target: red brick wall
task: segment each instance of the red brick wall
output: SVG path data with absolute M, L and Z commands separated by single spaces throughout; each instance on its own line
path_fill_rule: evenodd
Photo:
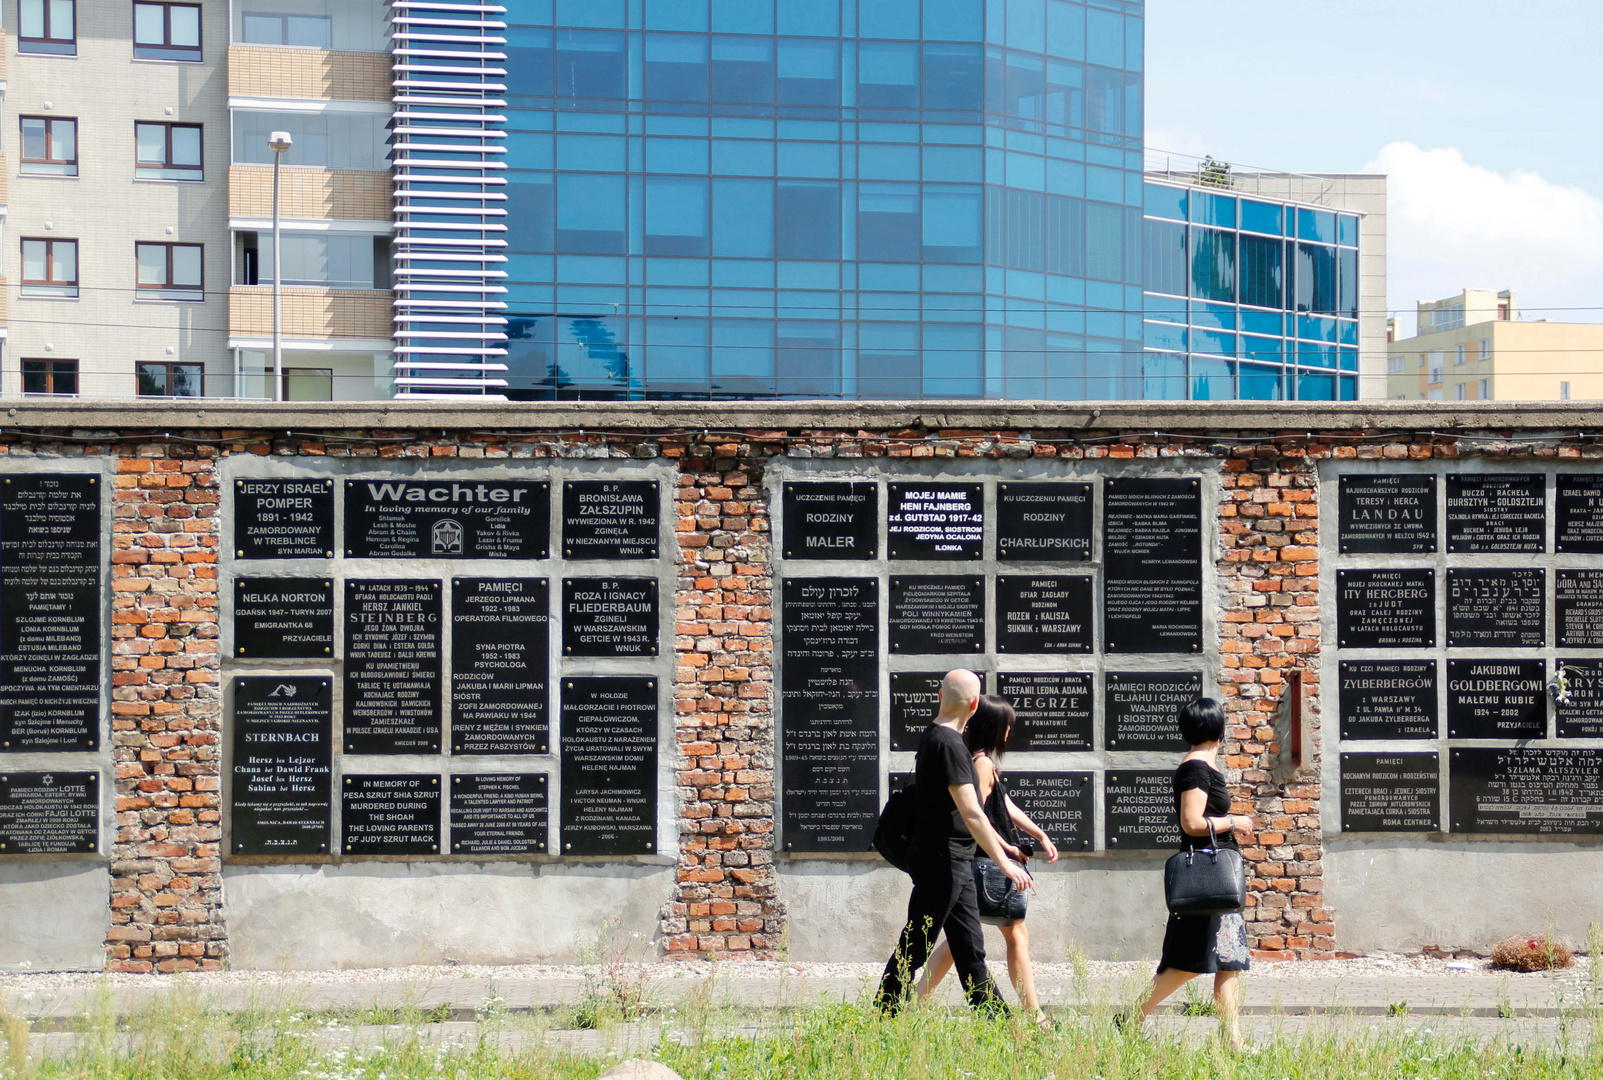
M 776 956 L 787 916 L 777 894 L 773 848 L 774 758 L 770 520 L 762 484 L 763 464 L 770 456 L 875 458 L 1192 458 L 1204 474 L 1222 462 L 1216 572 L 1222 683 L 1233 725 L 1226 753 L 1239 811 L 1256 814 L 1262 828 L 1246 852 L 1252 866 L 1249 932 L 1262 955 L 1328 956 L 1340 946 L 1323 893 L 1318 721 L 1320 645 L 1316 463 L 1327 458 L 1413 459 L 1460 456 L 1452 438 L 1406 435 L 1382 444 L 1351 433 L 1234 443 L 1229 435 L 1110 437 L 1076 431 L 1021 433 L 907 428 L 896 432 L 845 430 L 610 435 L 529 431 L 505 434 L 376 432 L 277 438 L 266 432 L 185 431 L 183 439 L 81 445 L 9 431 L 0 436 L 0 451 L 42 458 L 68 454 L 116 463 L 111 548 L 111 684 L 116 832 L 110 851 L 112 924 L 106 948 L 113 970 L 174 971 L 222 967 L 228 954 L 220 884 L 220 695 L 216 591 L 218 459 L 236 453 L 427 458 L 664 457 L 678 464 L 675 706 L 681 843 L 675 890 L 665 901 L 659 926 L 664 952 L 672 957 Z M 1273 777 L 1282 757 L 1274 720 L 1291 673 L 1300 673 L 1309 719 L 1302 774 L 1281 785 Z M 1489 456 L 1600 456 L 1597 446 L 1572 444 L 1544 448 L 1476 447 Z
M 220 968 L 228 957 L 221 894 L 221 721 L 216 584 L 218 491 L 213 447 L 161 443 L 117 448 L 111 549 L 111 681 L 112 759 L 115 772 L 116 834 L 111 848 L 112 920 L 107 943 L 109 968 L 120 971 L 169 972 Z

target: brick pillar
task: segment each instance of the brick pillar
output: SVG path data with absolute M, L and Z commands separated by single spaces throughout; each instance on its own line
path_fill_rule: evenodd
M 1322 871 L 1317 697 L 1320 641 L 1317 477 L 1310 452 L 1271 447 L 1234 446 L 1224 463 L 1224 486 L 1219 511 L 1223 544 L 1219 576 L 1224 593 L 1221 623 L 1221 688 L 1232 723 L 1225 750 L 1226 771 L 1234 778 L 1235 812 L 1254 814 L 1260 826 L 1253 845 L 1243 849 L 1249 869 L 1247 922 L 1250 940 L 1260 955 L 1276 958 L 1319 958 L 1334 954 L 1331 914 L 1325 906 Z M 1281 787 L 1272 778 L 1281 749 L 1275 730 L 1275 715 L 1291 669 L 1300 670 L 1310 714 L 1302 773 Z
M 113 601 L 111 637 L 112 735 L 117 830 L 111 853 L 112 923 L 106 940 L 111 971 L 166 972 L 221 968 L 226 957 L 220 870 L 220 696 L 216 583 L 218 495 L 212 448 L 166 444 L 124 448 L 118 460 L 110 572 Z
M 676 502 L 679 561 L 675 645 L 676 740 L 679 748 L 680 852 L 676 889 L 659 922 L 667 959 L 774 958 L 782 931 L 783 910 L 777 894 L 773 860 L 774 812 L 771 589 L 769 517 L 751 443 L 663 447 L 665 456 L 682 459 Z

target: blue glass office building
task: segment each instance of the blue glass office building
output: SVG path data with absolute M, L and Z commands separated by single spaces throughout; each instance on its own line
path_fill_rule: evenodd
M 1139 397 L 1161 399 L 1355 400 L 1359 392 L 1359 216 L 1320 208 L 1193 185 L 1146 184 L 1143 274 L 1147 289 L 1143 386 Z
M 506 395 L 514 398 L 811 397 L 995 397 L 1073 399 L 1147 396 L 1155 366 L 1143 346 L 1142 3 L 1107 0 L 515 0 L 506 9 L 505 214 Z M 1157 384 L 1167 392 L 1174 379 L 1165 366 Z

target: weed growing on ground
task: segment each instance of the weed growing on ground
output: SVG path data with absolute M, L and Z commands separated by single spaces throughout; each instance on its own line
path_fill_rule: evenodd
M 579 958 L 585 969 L 579 1004 L 574 1015 L 575 1026 L 586 1029 L 598 1028 L 611 1023 L 636 1019 L 649 1011 L 648 979 L 642 966 L 628 959 L 631 938 L 638 939 L 640 934 L 625 936 L 622 930 L 622 917 L 617 917 L 602 923 L 594 942 L 579 949 Z

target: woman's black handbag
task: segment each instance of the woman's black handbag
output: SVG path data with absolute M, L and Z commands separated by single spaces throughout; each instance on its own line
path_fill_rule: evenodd
M 1165 898 L 1170 913 L 1189 916 L 1210 916 L 1241 912 L 1244 908 L 1246 887 L 1243 861 L 1239 850 L 1232 847 L 1220 847 L 1210 822 L 1209 826 L 1210 846 L 1177 852 L 1168 859 L 1165 866 Z
M 973 865 L 980 921 L 992 925 L 1003 925 L 1024 919 L 1027 913 L 1028 895 L 1013 884 L 993 860 L 983 855 L 974 858 Z

